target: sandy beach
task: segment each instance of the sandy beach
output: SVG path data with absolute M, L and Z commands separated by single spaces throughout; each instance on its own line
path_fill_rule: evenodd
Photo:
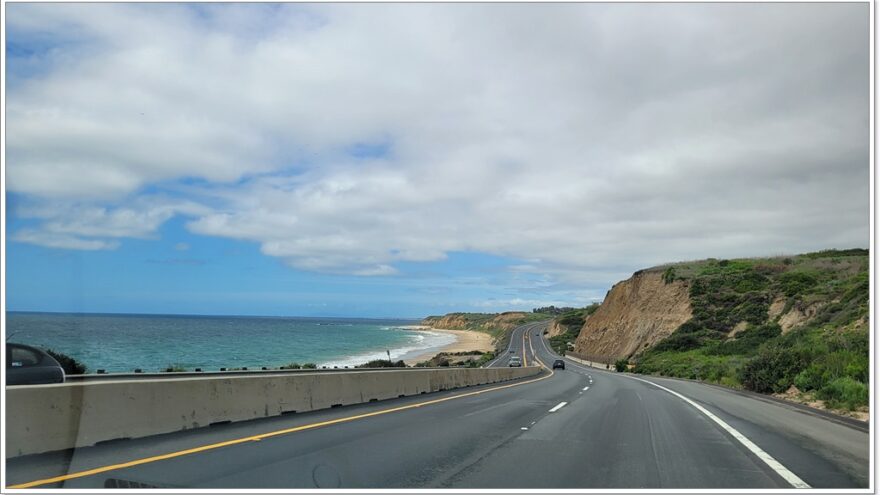
M 450 334 L 457 338 L 454 342 L 440 348 L 430 349 L 411 358 L 405 359 L 406 365 L 414 365 L 419 362 L 426 361 L 430 359 L 440 352 L 462 352 L 475 350 L 484 351 L 494 351 L 495 347 L 492 338 L 489 334 L 481 332 L 465 330 L 461 330 L 439 329 L 421 325 L 404 327 L 411 330 L 419 330 Z

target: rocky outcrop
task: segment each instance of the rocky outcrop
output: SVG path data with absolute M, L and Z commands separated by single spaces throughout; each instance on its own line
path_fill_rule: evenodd
M 777 296 L 773 301 L 770 306 L 768 310 L 768 318 L 772 321 L 781 316 L 784 309 L 786 305 L 787 299 L 782 296 Z
M 564 325 L 559 324 L 557 320 L 553 320 L 550 324 L 548 328 L 547 335 L 548 337 L 552 337 L 563 334 L 567 331 L 568 327 Z
M 798 302 L 794 304 L 790 310 L 779 318 L 778 323 L 782 329 L 782 333 L 786 333 L 795 328 L 812 320 L 825 305 L 825 302 L 815 302 L 807 304 Z
M 664 281 L 661 271 L 642 271 L 612 287 L 598 310 L 587 319 L 575 343 L 575 352 L 583 356 L 614 358 L 627 358 L 639 351 L 649 347 L 666 337 L 691 318 L 692 314 L 687 282 L 682 280 Z

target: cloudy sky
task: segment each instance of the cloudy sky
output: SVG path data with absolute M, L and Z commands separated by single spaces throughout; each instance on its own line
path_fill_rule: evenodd
M 583 305 L 602 298 L 609 286 L 640 268 L 675 260 L 785 254 L 828 248 L 869 246 L 869 12 L 867 4 L 313 4 L 11 4 L 6 4 L 6 93 L 7 303 L 12 310 L 301 315 L 412 316 L 446 312 L 527 309 L 546 304 Z

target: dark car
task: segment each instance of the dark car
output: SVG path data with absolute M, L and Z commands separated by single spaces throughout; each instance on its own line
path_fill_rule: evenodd
M 6 385 L 21 385 L 62 383 L 66 380 L 64 370 L 56 360 L 43 350 L 31 346 L 20 344 L 6 343 Z
M 562 360 L 558 359 L 554 361 L 552 368 L 554 369 L 558 368 L 563 369 L 565 369 L 565 362 Z

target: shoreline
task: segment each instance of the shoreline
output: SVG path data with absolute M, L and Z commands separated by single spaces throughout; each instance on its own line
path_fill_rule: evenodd
M 429 360 L 441 352 L 445 352 L 450 353 L 471 351 L 475 350 L 487 352 L 495 350 L 494 340 L 492 336 L 486 333 L 470 330 L 439 329 L 423 325 L 411 325 L 413 326 L 400 327 L 409 330 L 442 333 L 454 336 L 455 340 L 448 344 L 442 346 L 415 351 L 413 355 L 403 357 L 403 361 L 409 366 L 413 366 L 419 362 L 425 361 Z

